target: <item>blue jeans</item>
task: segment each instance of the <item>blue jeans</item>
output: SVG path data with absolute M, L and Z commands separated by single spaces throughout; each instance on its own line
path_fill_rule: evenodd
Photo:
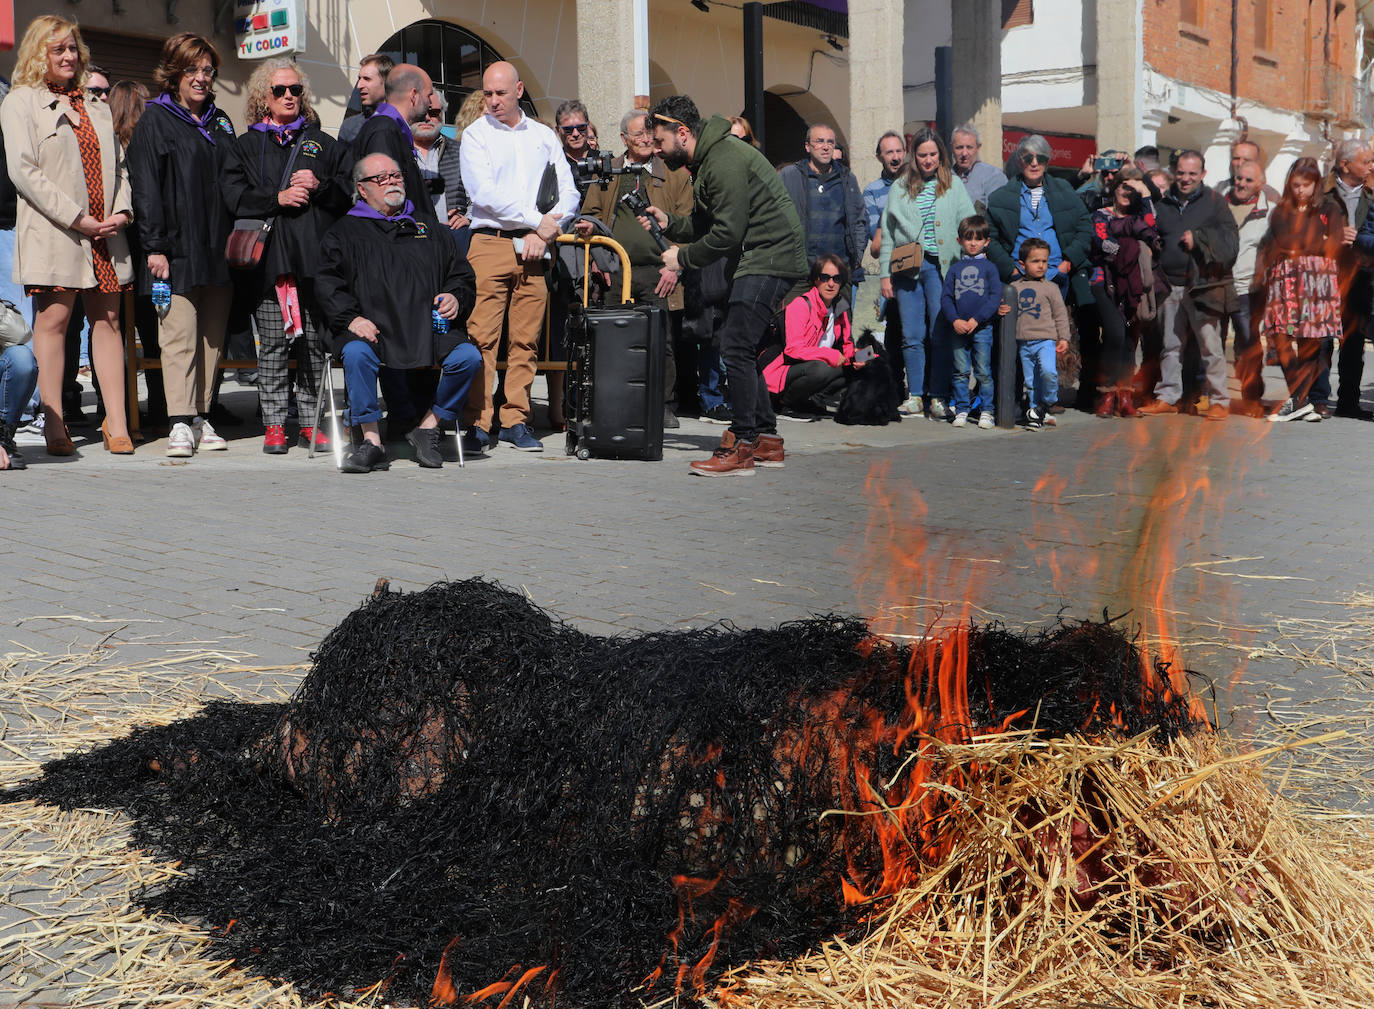
M 1018 350 L 1025 381 L 1031 391 L 1031 407 L 1040 412 L 1057 402 L 1058 392 L 1056 341 L 1049 339 L 1018 341 Z
M 722 388 L 724 377 L 724 367 L 719 348 L 713 344 L 703 344 L 699 346 L 697 363 L 699 379 L 698 392 L 702 409 L 708 411 L 724 405 L 725 399 Z
M 944 340 L 938 322 L 942 283 L 937 265 L 927 258 L 916 275 L 891 278 L 901 322 L 901 349 L 907 377 L 909 396 L 922 396 L 927 392 L 936 397 L 947 397 L 949 381 L 948 342 Z M 928 354 L 930 366 L 930 381 L 928 390 L 925 381 Z
M 970 406 L 969 378 L 971 369 L 976 376 L 983 412 L 992 413 L 995 401 L 991 362 L 993 339 L 993 329 L 990 322 L 971 333 L 962 335 L 950 330 L 950 338 L 953 348 L 952 404 L 956 414 L 969 412 Z
M 344 345 L 341 354 L 352 424 L 375 423 L 381 420 L 382 414 L 377 394 L 377 379 L 382 365 L 371 343 L 353 339 Z M 451 422 L 456 420 L 466 399 L 472 381 L 482 368 L 481 352 L 471 343 L 462 343 L 455 347 L 442 362 L 440 380 L 436 391 L 433 412 L 442 421 Z
M 34 354 L 27 344 L 7 348 L 0 355 L 0 421 L 17 426 L 35 390 L 37 381 L 37 364 Z

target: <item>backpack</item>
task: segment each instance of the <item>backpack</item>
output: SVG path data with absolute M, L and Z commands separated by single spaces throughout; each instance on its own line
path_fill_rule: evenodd
M 1152 251 L 1146 243 L 1140 241 L 1137 263 L 1141 278 L 1142 293 L 1135 312 L 1134 322 L 1149 322 L 1156 318 L 1158 310 L 1156 291 L 1156 279 L 1154 273 L 1154 259 Z

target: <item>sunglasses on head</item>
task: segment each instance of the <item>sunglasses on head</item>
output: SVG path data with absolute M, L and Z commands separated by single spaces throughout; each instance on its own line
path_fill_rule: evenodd
M 1023 163 L 1028 165 L 1032 164 L 1047 165 L 1051 162 L 1049 157 L 1041 154 L 1027 154 L 1023 156 Z
M 563 125 L 559 127 L 564 134 L 568 136 L 572 136 L 576 133 L 581 133 L 585 135 L 589 129 L 589 123 L 576 123 L 572 124 Z
M 101 99 L 108 97 L 112 89 L 108 87 L 86 86 L 87 93 L 96 98 Z
M 288 92 L 295 97 L 301 97 L 304 89 L 303 84 L 298 83 L 287 85 L 272 85 L 270 89 L 273 97 L 279 99 L 283 97 Z

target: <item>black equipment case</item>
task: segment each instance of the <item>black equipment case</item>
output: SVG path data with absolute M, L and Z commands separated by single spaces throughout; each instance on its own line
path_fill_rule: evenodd
M 570 314 L 567 330 L 571 388 L 565 452 L 584 460 L 591 457 L 660 460 L 663 454 L 664 387 L 668 332 L 668 311 L 654 306 L 627 304 L 618 307 L 597 309 L 575 307 Z

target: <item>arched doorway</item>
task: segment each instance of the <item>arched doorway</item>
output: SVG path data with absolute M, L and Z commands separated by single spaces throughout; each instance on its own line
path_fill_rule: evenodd
M 389 56 L 397 63 L 412 63 L 424 69 L 431 77 L 437 90 L 447 98 L 446 123 L 453 122 L 463 102 L 470 93 L 481 88 L 482 75 L 488 66 L 504 58 L 478 35 L 457 25 L 436 19 L 428 19 L 411 23 L 386 40 L 376 51 Z M 362 111 L 356 87 L 349 98 L 347 116 Z M 520 104 L 528 116 L 535 116 L 534 104 L 527 91 Z

